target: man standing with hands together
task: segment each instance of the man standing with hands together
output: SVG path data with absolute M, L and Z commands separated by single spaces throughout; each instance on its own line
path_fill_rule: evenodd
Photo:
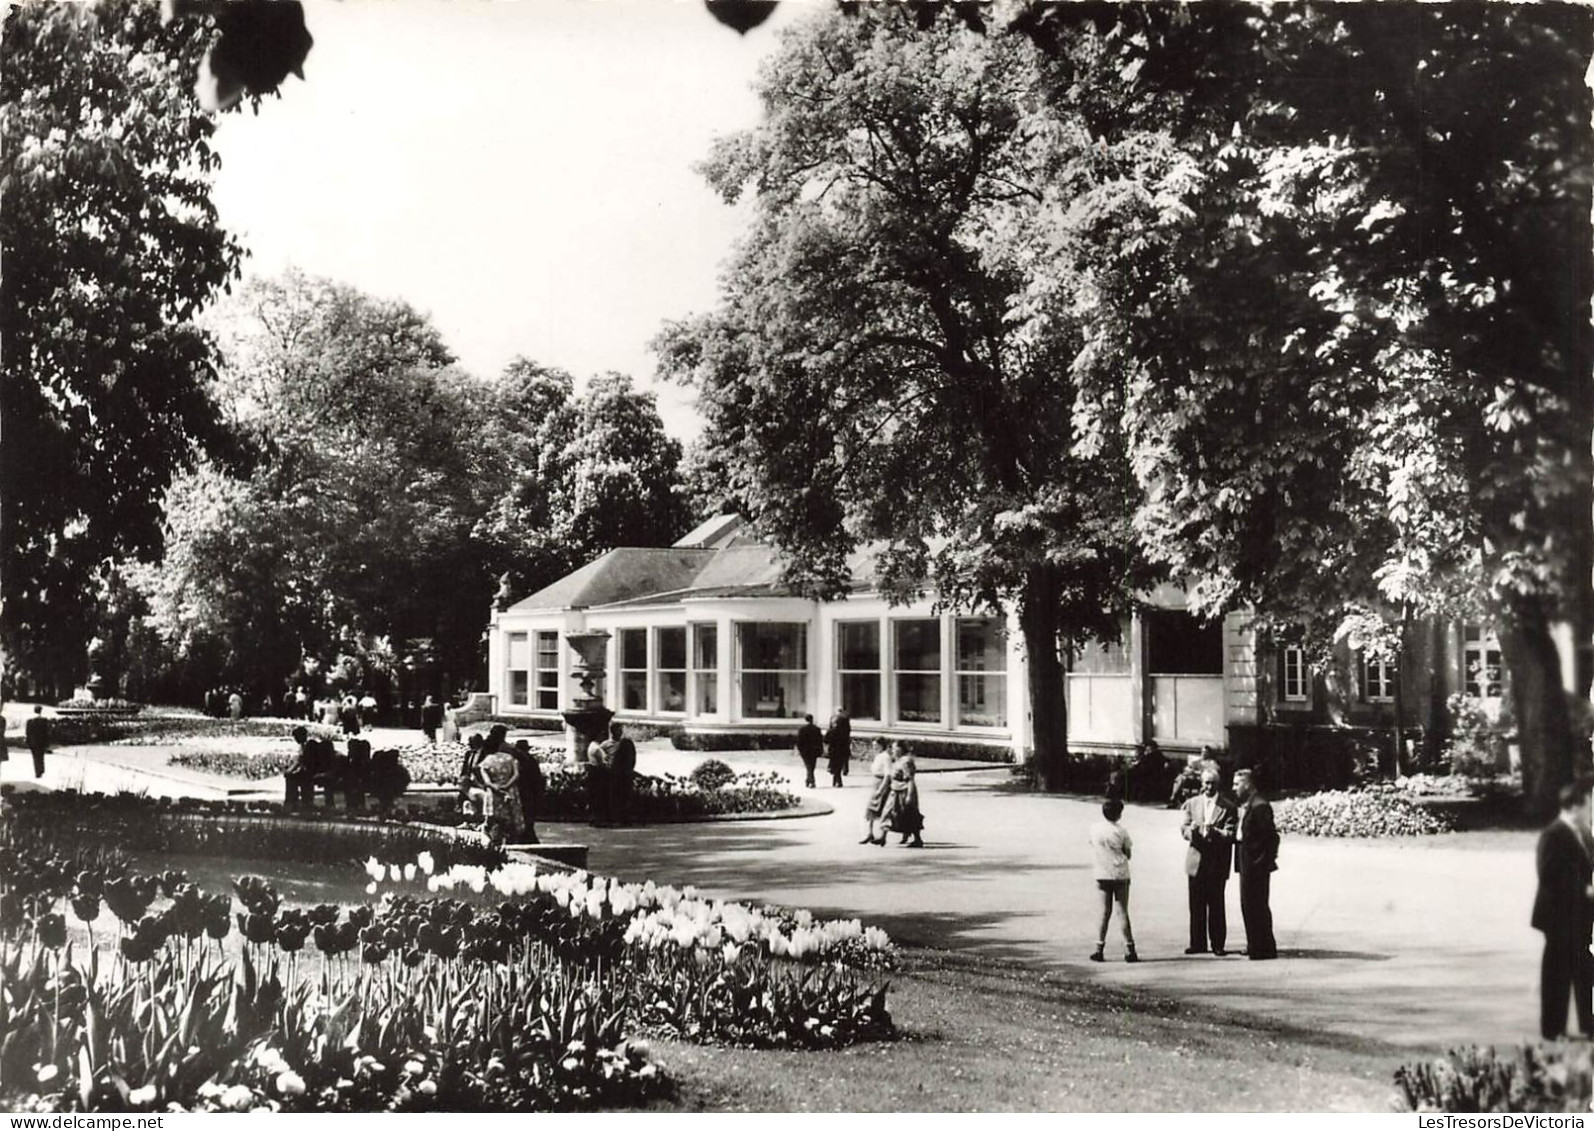
M 1184 803 L 1181 834 L 1189 844 L 1186 859 L 1190 921 L 1190 941 L 1185 953 L 1190 955 L 1204 953 L 1208 950 L 1220 957 L 1226 955 L 1226 884 L 1231 868 L 1237 820 L 1235 806 L 1218 790 L 1220 775 L 1216 766 L 1208 765 L 1202 771 L 1201 792 Z

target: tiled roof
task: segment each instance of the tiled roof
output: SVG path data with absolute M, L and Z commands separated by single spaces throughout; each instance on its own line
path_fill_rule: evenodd
M 585 566 L 515 604 L 509 611 L 517 612 L 541 609 L 589 608 L 687 587 L 716 551 L 707 549 L 678 547 L 652 548 L 625 547 L 612 550 Z
M 783 582 L 779 551 L 756 539 L 738 516 L 724 516 L 703 524 L 671 548 L 618 548 L 514 605 L 509 611 L 518 611 L 672 604 L 685 600 L 724 597 L 780 597 L 793 595 Z M 853 593 L 874 586 L 873 547 L 865 547 L 849 556 Z

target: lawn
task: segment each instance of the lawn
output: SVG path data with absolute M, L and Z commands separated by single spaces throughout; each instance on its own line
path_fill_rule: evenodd
M 1390 1111 L 1395 1067 L 1417 1058 L 1418 1050 L 1270 1026 L 1237 1014 L 1079 983 L 1011 964 L 983 962 L 936 951 L 909 950 L 892 982 L 891 1009 L 904 1037 L 825 1053 L 709 1048 L 673 1041 L 655 1041 L 656 1051 L 681 1085 L 665 1110 L 826 1111 Z

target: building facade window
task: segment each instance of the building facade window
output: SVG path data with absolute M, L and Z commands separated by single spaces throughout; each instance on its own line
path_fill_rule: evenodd
M 656 669 L 655 696 L 656 710 L 665 713 L 685 713 L 687 701 L 687 658 L 686 629 L 682 627 L 661 627 L 656 630 Z
M 955 625 L 956 641 L 957 715 L 957 726 L 1003 727 L 1007 726 L 1007 642 L 1003 623 L 995 618 L 959 618 Z
M 619 634 L 620 710 L 645 712 L 648 708 L 647 633 L 646 629 L 620 629 Z
M 506 641 L 508 702 L 511 706 L 530 706 L 530 675 L 532 662 L 529 633 L 508 633 Z
M 1367 702 L 1394 702 L 1394 682 L 1398 674 L 1396 666 L 1387 661 L 1363 655 L 1361 665 L 1361 687 L 1363 700 Z
M 838 681 L 838 703 L 851 719 L 881 720 L 881 688 L 882 678 L 879 621 L 853 621 L 836 623 L 836 646 Z
M 737 651 L 736 664 L 740 682 L 741 715 L 751 718 L 787 718 L 807 711 L 807 625 L 798 623 L 745 622 L 737 624 Z
M 941 719 L 941 644 L 940 623 L 938 619 L 908 619 L 893 621 L 893 651 L 896 691 L 896 720 L 902 722 L 940 723 Z
M 559 706 L 559 653 L 557 632 L 537 632 L 536 665 L 536 708 L 543 710 L 557 710 Z
M 718 711 L 718 643 L 717 624 L 696 624 L 692 626 L 692 669 L 694 713 L 698 715 L 715 715 Z
M 1500 698 L 1503 692 L 1502 670 L 1503 666 L 1500 645 L 1497 637 L 1479 625 L 1474 624 L 1463 627 L 1463 672 L 1465 695 L 1475 698 Z
M 1282 649 L 1281 661 L 1282 665 L 1281 698 L 1286 703 L 1305 703 L 1309 701 L 1310 695 L 1309 670 L 1306 661 L 1305 650 L 1298 646 L 1288 646 Z

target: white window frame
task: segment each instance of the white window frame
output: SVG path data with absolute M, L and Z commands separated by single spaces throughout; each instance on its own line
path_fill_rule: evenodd
M 733 673 L 738 699 L 738 711 L 742 719 L 757 720 L 789 719 L 811 710 L 809 699 L 808 637 L 810 626 L 807 621 L 789 620 L 746 620 L 733 622 Z M 745 666 L 744 631 L 759 626 L 775 626 L 798 629 L 800 633 L 798 655 L 804 667 L 785 669 L 749 668 Z M 799 676 L 802 702 L 794 708 L 790 703 L 783 704 L 783 713 L 776 715 L 750 714 L 745 699 L 745 678 L 750 675 Z
M 531 707 L 534 688 L 533 677 L 535 661 L 535 633 L 526 631 L 510 631 L 505 634 L 505 699 L 509 706 Z M 515 666 L 516 641 L 521 641 L 526 657 L 526 666 L 520 667 Z M 525 679 L 525 692 L 523 696 L 516 697 L 516 675 L 523 675 Z
M 886 699 L 883 636 L 878 618 L 861 618 L 834 621 L 834 639 L 836 678 L 834 691 L 836 704 L 840 707 L 847 708 L 843 692 L 844 676 L 875 676 L 877 712 L 873 715 L 854 715 L 849 708 L 849 718 L 871 722 L 884 722 L 886 715 Z M 842 632 L 844 628 L 854 628 L 867 625 L 874 629 L 875 638 L 876 666 L 872 668 L 843 668 Z
M 1363 654 L 1360 667 L 1362 701 L 1370 703 L 1392 703 L 1394 699 L 1394 682 L 1398 677 L 1398 666 L 1385 660 L 1375 659 Z M 1374 694 L 1375 683 L 1379 691 Z
M 954 666 L 952 690 L 952 704 L 955 728 L 988 731 L 1004 731 L 1009 728 L 1008 711 L 1008 693 L 1007 640 L 1006 626 L 1002 618 L 991 616 L 954 617 L 952 628 L 952 662 Z M 967 623 L 978 623 L 993 626 L 996 634 L 1001 667 L 989 669 L 962 669 L 959 645 L 959 631 Z M 962 687 L 965 677 L 987 681 L 988 698 L 999 705 L 997 709 L 1001 719 L 999 723 L 963 722 Z M 990 696 L 989 691 L 994 685 L 995 694 Z
M 719 623 L 712 621 L 699 621 L 688 623 L 688 713 L 700 717 L 714 717 L 720 715 L 723 701 L 719 675 Z M 713 681 L 715 710 L 709 712 L 699 711 L 700 691 L 704 680 Z M 713 645 L 708 650 L 709 667 L 698 667 L 699 648 L 699 634 L 705 631 L 713 633 Z
M 891 630 L 889 639 L 892 679 L 891 709 L 892 721 L 896 724 L 940 729 L 946 726 L 946 669 L 947 661 L 943 619 L 939 617 L 902 617 L 890 619 Z M 903 668 L 898 646 L 899 634 L 903 624 L 934 624 L 937 644 L 937 665 L 936 669 Z M 922 677 L 932 675 L 936 678 L 936 717 L 932 719 L 904 719 L 902 709 L 902 690 L 901 679 L 905 675 Z
M 651 680 L 649 665 L 650 632 L 643 626 L 617 629 L 615 644 L 616 671 L 618 683 L 616 705 L 620 713 L 647 714 L 650 706 Z M 642 668 L 626 667 L 626 641 L 628 633 L 639 633 L 643 639 L 644 664 Z M 642 674 L 643 702 L 641 707 L 625 706 L 627 675 Z
M 539 710 L 558 710 L 560 693 L 559 635 L 557 631 L 539 630 L 533 634 L 532 647 L 533 677 L 530 682 L 530 694 L 533 701 L 532 706 Z M 550 638 L 552 642 L 551 648 L 545 652 L 543 648 L 544 642 Z M 551 659 L 551 663 L 544 663 L 545 658 Z
M 652 642 L 654 662 L 653 669 L 650 673 L 650 702 L 655 708 L 655 713 L 670 715 L 686 715 L 690 701 L 689 670 L 691 637 L 685 625 L 665 625 L 655 627 L 652 632 Z M 664 668 L 664 650 L 662 646 L 662 637 L 665 632 L 678 632 L 682 634 L 682 667 Z M 664 677 L 672 674 L 681 675 L 682 703 L 680 710 L 667 709 L 664 688 Z
M 1486 701 L 1502 699 L 1504 690 L 1503 659 L 1500 643 L 1495 633 L 1478 624 L 1465 624 L 1462 633 L 1462 681 L 1464 694 L 1472 698 Z M 1493 680 L 1486 677 L 1492 669 Z
M 1297 644 L 1281 648 L 1281 661 L 1280 701 L 1292 704 L 1305 704 L 1311 701 L 1311 670 L 1307 662 L 1305 649 Z

